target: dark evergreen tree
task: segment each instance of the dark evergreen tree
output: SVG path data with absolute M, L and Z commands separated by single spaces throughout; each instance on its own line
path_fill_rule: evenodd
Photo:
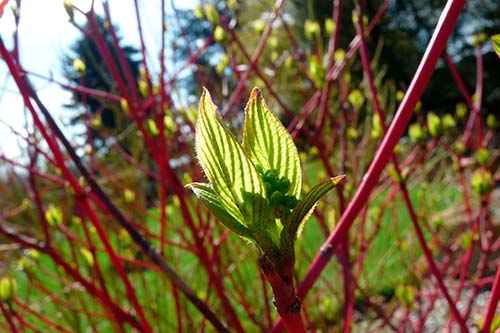
M 71 53 L 64 56 L 63 63 L 63 72 L 68 81 L 76 85 L 100 91 L 119 94 L 115 81 L 112 77 L 109 67 L 105 64 L 104 60 L 94 39 L 88 35 L 83 35 L 74 42 L 71 48 Z M 117 136 L 125 129 L 128 124 L 119 103 L 96 97 L 85 95 L 72 90 L 72 102 L 65 106 L 75 111 L 75 115 L 71 118 L 71 123 L 75 125 L 83 122 L 88 111 L 92 115 L 100 115 L 100 131 L 92 130 L 92 135 L 97 148 L 103 146 L 103 139 L 98 132 L 103 131 L 110 136 Z M 124 78 L 124 72 L 118 61 L 117 51 L 113 44 L 108 24 L 103 18 L 97 16 L 97 23 L 107 46 L 112 56 L 112 60 L 120 71 L 120 75 Z M 137 58 L 139 51 L 132 46 L 121 46 L 131 72 L 134 78 L 134 84 L 136 84 L 139 74 L 140 62 Z M 119 35 L 118 27 L 113 27 L 114 31 Z M 85 69 L 79 68 L 79 64 L 84 64 Z M 84 30 L 89 28 L 88 23 Z

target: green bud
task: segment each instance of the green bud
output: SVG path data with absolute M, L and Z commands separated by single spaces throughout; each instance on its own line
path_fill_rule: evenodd
M 271 183 L 269 184 L 274 184 L 278 179 L 278 174 L 275 170 L 269 169 L 271 170 L 268 170 L 264 173 L 263 178 L 264 182 Z
M 257 34 L 262 34 L 266 26 L 266 25 L 265 21 L 258 19 L 253 22 L 253 28 Z
M 345 50 L 341 49 L 339 49 L 335 51 L 333 57 L 335 62 L 343 61 L 345 58 L 346 54 Z
M 275 206 L 280 203 L 281 203 L 281 200 L 284 195 L 279 191 L 275 191 L 271 194 L 270 198 L 270 202 L 271 206 Z
M 230 61 L 230 59 L 228 55 L 224 53 L 216 67 L 216 72 L 220 75 L 224 72 L 225 68 L 229 65 Z
M 291 185 L 289 180 L 287 178 L 283 177 L 278 180 L 277 181 L 275 186 L 277 190 L 283 193 L 285 193 L 289 190 L 290 186 Z
M 17 289 L 17 282 L 11 277 L 4 277 L 0 279 L 0 300 L 6 303 L 10 303 L 13 299 L 15 296 Z
M 268 38 L 267 45 L 268 47 L 272 49 L 277 48 L 279 44 L 279 41 L 277 37 L 275 36 L 271 36 Z
M 477 193 L 480 196 L 484 196 L 492 190 L 493 186 L 493 178 L 491 172 L 487 170 L 483 169 L 477 169 L 473 174 L 471 180 L 471 184 L 473 191 Z
M 473 240 L 472 231 L 470 230 L 466 231 L 468 232 L 463 233 L 461 241 L 461 247 L 463 250 L 467 250 L 470 246 L 471 245 Z
M 80 252 L 84 258 L 87 266 L 89 267 L 93 267 L 95 263 L 94 260 L 94 258 L 91 251 L 85 248 L 80 248 Z
M 205 4 L 204 8 L 207 19 L 213 26 L 215 26 L 219 24 L 219 15 L 214 5 L 210 4 Z
M 439 216 L 435 216 L 431 221 L 431 225 L 434 229 L 438 230 L 442 228 L 444 224 L 444 221 L 443 217 Z
M 445 131 L 456 127 L 456 123 L 455 120 L 451 114 L 446 114 L 442 119 L 442 126 Z
M 418 101 L 417 101 L 414 112 L 416 113 L 420 113 L 422 109 L 422 104 L 420 100 Z
M 493 114 L 489 114 L 487 117 L 486 123 L 489 128 L 494 129 L 498 127 L 499 127 L 500 123 L 497 119 L 495 115 Z
M 412 142 L 421 143 L 425 140 L 425 132 L 424 130 L 419 123 L 415 123 L 409 126 L 409 128 L 408 133 Z
M 358 138 L 358 134 L 357 129 L 353 127 L 349 127 L 347 130 L 346 135 L 348 140 L 352 141 L 356 141 Z
M 126 99 L 125 98 L 121 98 L 120 101 L 120 106 L 125 115 L 129 115 L 130 113 L 129 105 Z
M 126 230 L 122 228 L 118 233 L 118 238 L 122 246 L 127 246 L 132 244 L 132 239 L 129 234 Z M 167 207 L 172 207 L 170 206 L 169 206 Z
M 349 93 L 348 98 L 349 103 L 356 109 L 359 110 L 362 106 L 364 102 L 364 97 L 361 91 L 357 89 L 354 89 Z
M 27 274 L 29 274 L 33 272 L 33 262 L 28 259 L 25 257 L 21 257 L 18 261 L 18 270 L 25 272 Z
M 459 103 L 456 105 L 456 109 L 455 113 L 458 119 L 463 119 L 466 117 L 468 110 L 466 104 L 462 103 Z
M 405 95 L 405 92 L 404 92 L 400 90 L 399 89 L 396 93 L 396 100 L 399 102 L 401 102 L 403 99 Z
M 396 183 L 400 183 L 401 181 L 401 179 L 398 173 L 395 168 L 391 165 L 387 167 L 387 172 L 388 170 L 389 175 L 393 180 Z
M 298 204 L 298 200 L 293 196 L 287 195 L 280 198 L 280 203 L 284 206 L 289 209 L 293 209 Z
M 313 79 L 315 84 L 319 87 L 323 87 L 324 83 L 325 75 L 325 71 L 324 69 L 316 57 L 312 56 L 310 59 L 309 64 L 309 68 L 310 74 Z
M 271 62 L 275 63 L 279 58 L 280 57 L 280 53 L 276 51 L 272 51 L 270 57 Z
M 457 142 L 454 144 L 454 148 L 456 152 L 460 154 L 464 154 L 466 152 L 466 148 L 461 142 Z
M 70 0 L 64 0 L 64 6 L 65 10 L 69 17 L 70 22 L 73 22 L 74 20 L 74 9 L 72 4 Z
M 161 133 L 160 132 L 157 126 L 155 121 L 152 119 L 148 119 L 147 122 L 147 127 L 151 135 L 156 136 L 157 136 Z
M 100 114 L 96 114 L 92 120 L 91 125 L 93 129 L 98 129 L 102 127 L 102 119 Z
M 129 204 L 135 201 L 136 196 L 134 191 L 130 189 L 126 188 L 124 191 L 123 196 L 124 194 L 124 199 L 127 204 Z
M 482 32 L 482 33 L 475 34 L 471 36 L 471 42 L 472 46 L 477 47 L 482 45 L 488 40 L 488 36 L 486 33 Z
M 45 217 L 49 225 L 54 226 L 56 226 L 62 223 L 62 218 L 63 218 L 61 209 L 53 204 L 51 202 L 48 207 L 45 213 Z
M 74 71 L 80 75 L 81 75 L 85 74 L 86 70 L 86 65 L 84 61 L 83 60 L 79 58 L 75 58 L 72 63 L 72 64 Z
M 372 118 L 372 122 L 371 137 L 376 140 L 382 137 L 382 123 L 380 118 L 378 114 L 374 114 Z
M 148 85 L 146 81 L 146 80 L 141 78 L 141 79 L 138 80 L 138 88 L 140 93 L 143 97 L 148 95 L 149 89 Z
M 489 161 L 491 156 L 490 152 L 487 149 L 483 148 L 482 148 L 475 152 L 475 158 L 479 165 L 487 165 Z
M 323 317 L 330 321 L 332 321 L 335 319 L 336 313 L 339 309 L 335 309 L 335 307 L 334 303 L 330 297 L 326 297 L 320 304 L 320 308 L 319 309 Z
M 226 33 L 223 28 L 219 25 L 218 24 L 215 28 L 213 33 L 214 39 L 217 43 L 222 43 L 224 42 L 226 37 Z
M 437 115 L 430 111 L 427 115 L 427 124 L 429 131 L 430 134 L 434 137 L 441 135 L 442 131 L 442 127 L 441 120 Z
M 30 249 L 26 252 L 28 256 L 29 257 L 34 261 L 38 261 L 40 257 L 40 252 L 38 250 L 32 249 Z
M 310 40 L 312 40 L 319 37 L 321 31 L 319 23 L 315 21 L 310 20 L 306 20 L 304 24 L 304 29 L 306 38 Z
M 336 27 L 335 23 L 331 18 L 327 18 L 324 24 L 326 33 L 329 35 L 333 34 L 335 31 Z
M 200 19 L 200 20 L 204 18 L 204 14 L 203 7 L 199 4 L 193 8 L 193 13 L 196 18 Z

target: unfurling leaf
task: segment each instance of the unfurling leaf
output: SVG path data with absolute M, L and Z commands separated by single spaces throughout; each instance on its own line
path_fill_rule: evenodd
M 254 164 L 261 167 L 263 172 L 270 170 L 276 170 L 278 178 L 284 178 L 289 180 L 290 184 L 288 190 L 284 193 L 298 198 L 300 194 L 302 178 L 299 155 L 296 147 L 289 133 L 276 116 L 267 107 L 259 89 L 255 88 L 252 92 L 248 103 L 245 110 L 245 121 L 242 147 L 252 160 Z
M 332 178 L 313 187 L 298 203 L 285 225 L 281 235 L 281 250 L 284 255 L 293 255 L 294 248 L 293 245 L 298 235 L 301 231 L 305 223 L 312 213 L 316 205 L 321 198 L 341 181 L 346 177 L 343 174 Z

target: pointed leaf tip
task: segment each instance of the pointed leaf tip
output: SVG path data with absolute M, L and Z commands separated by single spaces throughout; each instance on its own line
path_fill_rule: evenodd
M 285 226 L 281 234 L 281 245 L 280 245 L 283 255 L 293 262 L 294 260 L 294 243 L 298 235 L 301 231 L 305 223 L 312 213 L 319 200 L 344 179 L 346 175 L 338 175 L 340 176 L 333 177 L 315 186 L 302 198 L 294 209 Z
M 330 180 L 332 182 L 334 186 L 338 184 L 347 177 L 345 176 L 347 175 L 337 175 L 339 176 L 331 177 Z
M 275 114 L 269 109 L 259 89 L 255 87 L 245 108 L 245 120 L 242 146 L 244 150 L 249 156 L 254 164 L 262 167 L 262 171 L 273 170 L 278 173 L 278 179 L 283 177 L 290 181 L 290 186 L 286 194 L 299 198 L 302 180 L 302 176 L 299 157 L 297 149 L 289 133 Z

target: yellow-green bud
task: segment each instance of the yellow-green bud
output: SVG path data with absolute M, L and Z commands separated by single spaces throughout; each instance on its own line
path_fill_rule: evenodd
M 427 115 L 427 124 L 429 131 L 430 134 L 434 137 L 439 136 L 442 132 L 442 127 L 441 120 L 435 113 L 431 112 L 430 111 Z
M 98 114 L 94 116 L 91 122 L 91 127 L 94 129 L 100 129 L 102 126 L 102 119 L 100 114 Z
M 49 225 L 54 226 L 56 226 L 62 223 L 62 212 L 60 208 L 51 203 L 48 207 L 45 213 L 45 217 Z
M 357 89 L 354 89 L 349 93 L 348 98 L 349 103 L 356 109 L 359 110 L 362 106 L 364 102 L 364 97 L 361 91 Z
M 475 154 L 475 158 L 478 164 L 481 165 L 487 165 L 489 161 L 491 156 L 490 152 L 486 149 L 484 148 L 482 148 L 478 150 L 477 151 Z
M 148 119 L 147 122 L 147 127 L 151 135 L 156 136 L 157 136 L 161 133 L 160 132 L 157 126 L 155 121 L 152 119 Z
M 341 49 L 339 49 L 335 51 L 333 57 L 335 62 L 343 61 L 345 58 L 346 53 L 345 50 Z
M 396 100 L 399 102 L 401 102 L 403 99 L 405 95 L 405 92 L 404 92 L 400 90 L 399 89 L 396 93 Z
M 464 119 L 467 114 L 467 108 L 466 104 L 462 103 L 458 103 L 456 106 L 456 110 L 455 113 L 458 119 Z
M 446 114 L 442 119 L 442 126 L 444 130 L 448 130 L 456 127 L 456 123 L 455 120 L 451 114 Z
M 492 190 L 493 186 L 493 178 L 491 172 L 487 170 L 483 169 L 478 169 L 480 170 L 476 170 L 472 176 L 471 180 L 471 184 L 473 191 L 477 193 L 479 196 L 483 196 L 490 192 Z
M 85 260 L 86 265 L 89 267 L 93 267 L 94 265 L 95 264 L 93 255 L 91 251 L 85 248 L 80 248 L 80 252 L 84 258 Z
M 425 138 L 425 132 L 424 130 L 419 123 L 415 123 L 409 126 L 409 128 L 408 133 L 411 140 L 412 141 L 418 143 L 422 143 L 422 142 Z
M 371 137 L 376 140 L 382 137 L 382 123 L 380 117 L 379 118 L 378 114 L 374 114 L 372 118 L 372 122 Z
M 489 114 L 487 117 L 486 123 L 489 128 L 494 129 L 498 127 L 499 127 L 500 123 L 497 119 L 495 115 L 493 114 Z
M 319 37 L 321 31 L 319 23 L 315 21 L 310 20 L 306 20 L 304 24 L 304 30 L 306 38 L 310 40 L 312 40 Z
M 359 135 L 358 134 L 357 129 L 353 127 L 349 127 L 347 130 L 346 135 L 348 140 L 353 141 L 357 140 Z
M 135 201 L 136 196 L 134 191 L 130 189 L 126 188 L 123 193 L 125 202 L 129 204 Z
M 199 4 L 193 8 L 193 13 L 196 18 L 200 19 L 200 20 L 204 18 L 204 14 L 203 7 Z
M 213 33 L 214 39 L 217 43 L 221 43 L 225 41 L 226 37 L 226 33 L 223 28 L 219 25 L 218 24 L 215 28 Z
M 264 31 L 266 24 L 263 20 L 258 19 L 253 22 L 253 29 L 259 34 L 260 34 Z
M 74 71 L 81 75 L 85 74 L 86 70 L 86 66 L 85 62 L 81 59 L 79 58 L 75 58 L 72 62 L 72 64 Z
M 120 101 L 120 106 L 125 115 L 129 115 L 130 114 L 130 110 L 128 102 L 125 98 L 121 98 Z
M 327 18 L 325 21 L 325 30 L 328 35 L 330 35 L 334 33 L 336 28 L 335 22 L 330 18 Z
M 65 10 L 69 17 L 69 19 L 72 23 L 74 20 L 74 9 L 72 4 L 70 0 L 64 0 L 64 6 Z
M 11 277 L 7 277 L 0 278 L 0 300 L 4 302 L 9 303 L 12 301 L 15 296 L 17 289 L 17 282 Z
M 471 44 L 475 47 L 480 46 L 485 43 L 488 39 L 488 35 L 486 33 L 482 32 L 482 33 L 475 34 L 471 36 Z
M 219 23 L 219 15 L 215 6 L 211 4 L 206 4 L 204 7 L 205 13 L 208 21 L 214 26 L 218 25 Z

